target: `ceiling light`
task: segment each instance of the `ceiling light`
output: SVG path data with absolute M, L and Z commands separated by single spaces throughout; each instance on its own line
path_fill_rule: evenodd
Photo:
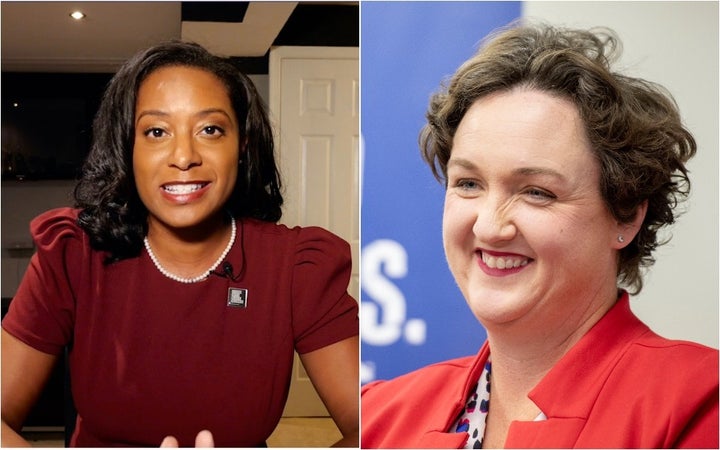
M 73 19 L 78 20 L 80 20 L 86 17 L 86 16 L 83 12 L 79 11 L 75 11 L 70 14 L 70 15 Z

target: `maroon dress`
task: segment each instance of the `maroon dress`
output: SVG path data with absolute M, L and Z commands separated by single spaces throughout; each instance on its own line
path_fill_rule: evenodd
M 215 276 L 194 284 L 181 284 L 160 274 L 144 249 L 140 256 L 104 266 L 104 253 L 91 249 L 87 234 L 76 225 L 77 210 L 65 208 L 47 212 L 31 222 L 31 231 L 37 249 L 2 326 L 9 333 L 41 352 L 58 355 L 69 344 L 73 395 L 79 419 L 71 443 L 77 446 L 138 446 L 157 447 L 166 435 L 176 435 L 181 446 L 193 446 L 195 435 L 204 428 L 212 431 L 217 446 L 262 446 L 277 425 L 287 399 L 294 352 L 307 353 L 358 334 L 357 302 L 347 294 L 351 265 L 349 245 L 344 241 L 319 227 L 295 228 L 249 219 L 238 222 L 238 236 L 227 258 L 237 274 L 244 265 L 244 276 L 237 281 Z M 228 302 L 230 289 L 246 289 L 245 303 Z

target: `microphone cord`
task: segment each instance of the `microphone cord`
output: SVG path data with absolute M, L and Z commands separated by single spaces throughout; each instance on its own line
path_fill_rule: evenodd
M 237 275 L 233 275 L 233 268 L 232 264 L 228 261 L 223 261 L 222 266 L 223 272 L 212 271 L 210 274 L 229 279 L 234 282 L 238 281 L 244 277 L 246 266 L 245 258 L 244 237 L 244 225 L 245 221 L 241 219 L 240 221 L 240 236 L 241 258 L 241 263 L 240 270 Z

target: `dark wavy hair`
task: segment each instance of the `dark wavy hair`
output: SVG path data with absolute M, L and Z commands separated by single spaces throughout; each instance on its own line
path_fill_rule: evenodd
M 696 143 L 691 133 L 683 126 L 677 105 L 671 95 L 662 86 L 637 78 L 633 78 L 611 71 L 610 64 L 620 53 L 620 42 L 615 33 L 608 29 L 580 30 L 556 28 L 545 24 L 514 24 L 487 37 L 475 55 L 463 64 L 440 91 L 432 96 L 426 117 L 428 121 L 419 138 L 422 155 L 439 181 L 446 183 L 446 170 L 456 130 L 465 113 L 476 100 L 489 94 L 524 87 L 536 89 L 569 99 L 579 110 L 593 151 L 600 165 L 600 191 L 608 208 L 618 221 L 629 224 L 636 216 L 639 205 L 647 201 L 647 213 L 640 229 L 633 241 L 619 252 L 618 281 L 635 294 L 643 288 L 641 268 L 654 264 L 653 252 L 660 243 L 656 234 L 661 227 L 674 223 L 676 216 L 676 206 L 689 195 L 690 183 L 685 163 L 696 153 Z
M 77 224 L 87 232 L 94 249 L 108 252 L 108 262 L 114 261 L 139 255 L 147 228 L 147 209 L 140 200 L 135 185 L 132 162 L 135 110 L 138 89 L 148 75 L 161 67 L 174 66 L 195 67 L 212 73 L 224 83 L 240 127 L 240 143 L 246 141 L 243 151 L 239 152 L 241 159 L 237 181 L 225 208 L 236 218 L 250 217 L 269 222 L 277 222 L 281 216 L 282 197 L 280 176 L 275 161 L 273 135 L 266 107 L 251 80 L 226 59 L 213 55 L 198 44 L 170 40 L 140 52 L 126 62 L 109 83 L 93 123 L 93 142 L 74 192 L 76 207 L 81 209 Z

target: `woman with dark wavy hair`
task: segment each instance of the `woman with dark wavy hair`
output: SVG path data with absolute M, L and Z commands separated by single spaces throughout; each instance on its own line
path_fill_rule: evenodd
M 610 30 L 590 31 L 517 24 L 489 37 L 479 51 L 457 70 L 446 87 L 432 97 L 420 141 L 422 155 L 446 190 L 443 224 L 443 241 L 449 267 L 472 312 L 487 331 L 487 340 L 477 355 L 436 364 L 389 381 L 366 384 L 362 394 L 362 444 L 368 448 L 532 448 L 718 448 L 718 351 L 692 342 L 669 340 L 656 335 L 629 310 L 629 295 L 642 289 L 642 268 L 652 264 L 660 227 L 674 223 L 677 204 L 690 192 L 686 162 L 697 152 L 694 138 L 684 126 L 672 97 L 656 84 L 612 72 L 610 65 L 620 45 Z
M 275 161 L 272 130 L 265 107 L 252 82 L 227 60 L 213 55 L 194 43 L 168 42 L 142 51 L 127 62 L 110 82 L 94 123 L 94 142 L 75 191 L 76 207 L 48 211 L 30 223 L 37 250 L 2 325 L 2 445 L 27 445 L 17 433 L 60 354 L 68 347 L 73 399 L 78 415 L 70 445 L 99 447 L 114 446 L 263 446 L 280 419 L 288 394 L 295 350 L 343 436 L 338 445 L 358 445 L 358 326 L 356 301 L 347 294 L 351 266 L 349 244 L 319 227 L 289 228 L 275 223 L 281 218 L 281 184 Z

